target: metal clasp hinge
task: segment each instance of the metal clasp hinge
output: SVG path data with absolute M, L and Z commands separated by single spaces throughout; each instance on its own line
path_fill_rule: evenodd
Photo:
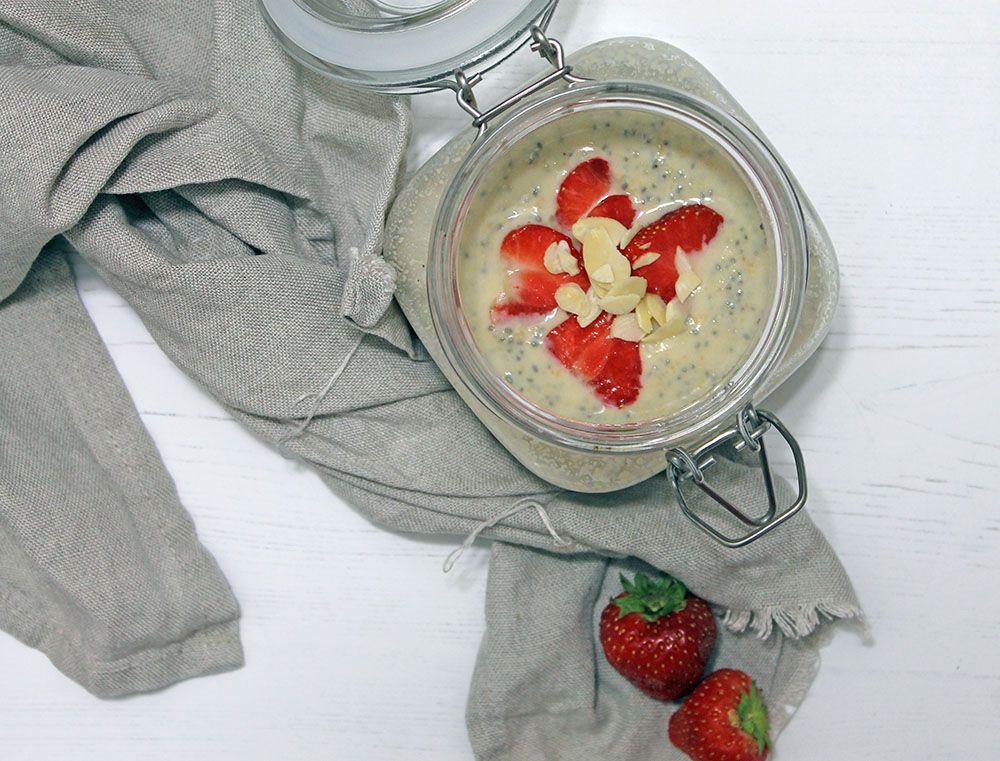
M 483 76 L 480 72 L 468 78 L 463 70 L 457 70 L 454 75 L 454 81 L 446 80 L 437 84 L 454 91 L 458 105 L 472 117 L 472 125 L 477 128 L 476 140 L 483 135 L 492 119 L 520 101 L 561 79 L 571 83 L 589 81 L 572 73 L 572 67 L 566 64 L 564 50 L 559 41 L 546 35 L 542 28 L 536 25 L 530 28 L 531 42 L 530 49 L 537 53 L 553 67 L 553 71 L 541 77 L 494 106 L 484 111 L 480 109 L 473 88 L 483 80 Z
M 736 427 L 723 432 L 691 453 L 682 448 L 675 448 L 667 453 L 668 468 L 667 474 L 679 505 L 686 516 L 700 528 L 726 547 L 739 548 L 749 544 L 788 520 L 804 506 L 807 498 L 807 485 L 804 461 L 800 447 L 794 437 L 774 414 L 748 405 L 739 415 Z M 727 446 L 738 452 L 748 450 L 757 454 L 768 502 L 766 512 L 758 517 L 752 517 L 731 502 L 708 483 L 705 474 L 717 461 L 716 457 L 720 449 Z M 778 431 L 790 448 L 794 458 L 798 491 L 794 502 L 779 512 L 772 473 L 763 436 L 772 428 Z M 692 510 L 684 493 L 684 486 L 690 481 L 739 521 L 750 528 L 741 536 L 727 536 Z

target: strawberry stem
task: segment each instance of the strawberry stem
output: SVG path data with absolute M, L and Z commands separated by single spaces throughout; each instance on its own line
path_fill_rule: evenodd
M 760 691 L 755 683 L 751 682 L 749 689 L 743 693 L 737 708 L 737 713 L 739 720 L 740 728 L 754 739 L 757 743 L 758 753 L 763 753 L 765 747 L 770 749 L 771 743 L 769 736 L 769 722 L 767 709 Z
M 631 613 L 639 613 L 646 621 L 651 622 L 681 610 L 686 606 L 687 589 L 681 582 L 668 575 L 663 575 L 653 579 L 641 573 L 637 573 L 631 582 L 622 574 L 620 578 L 625 594 L 613 600 L 619 609 L 619 619 Z

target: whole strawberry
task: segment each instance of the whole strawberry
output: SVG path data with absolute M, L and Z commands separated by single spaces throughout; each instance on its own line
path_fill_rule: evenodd
M 672 715 L 669 724 L 669 740 L 695 761 L 765 761 L 770 747 L 768 714 L 761 693 L 751 678 L 741 670 L 723 669 L 711 674 L 697 687 L 681 708 Z
M 715 622 L 708 606 L 703 600 L 689 594 L 683 584 L 668 576 L 652 579 L 638 572 L 632 582 L 620 576 L 625 591 L 613 599 L 602 612 L 599 630 L 601 643 L 609 663 L 642 691 L 657 699 L 672 700 L 689 692 L 698 682 L 702 676 L 717 633 Z

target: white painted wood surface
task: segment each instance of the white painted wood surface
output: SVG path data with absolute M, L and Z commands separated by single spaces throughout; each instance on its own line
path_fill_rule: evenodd
M 824 664 L 812 692 L 778 745 L 776 758 L 815 761 L 851 759 L 996 759 L 1000 750 L 1000 416 L 996 394 L 1000 372 L 1000 216 L 996 202 L 1000 163 L 1000 6 L 993 0 L 965 2 L 759 2 L 667 3 L 662 0 L 564 0 L 552 27 L 570 50 L 611 35 L 644 34 L 671 40 L 701 59 L 746 106 L 786 157 L 815 202 L 839 250 L 844 276 L 842 305 L 831 335 L 816 357 L 771 402 L 804 444 L 814 487 L 810 510 L 844 560 L 870 616 L 874 645 L 842 631 L 824 651 Z M 238 672 L 189 682 L 142 698 L 102 703 L 62 677 L 40 654 L 0 635 L 0 758 L 4 761 L 262 759 L 392 761 L 471 759 L 463 722 L 464 700 L 481 631 L 487 551 L 475 547 L 449 577 L 439 572 L 448 544 L 378 531 L 328 492 L 313 475 L 257 443 L 163 357 L 130 310 L 91 273 L 82 270 L 80 289 L 207 544 L 223 567 L 241 600 L 247 665 Z M 429 96 L 417 100 L 412 165 L 424 160 L 465 121 L 446 96 Z M 526 58 L 482 86 L 486 103 L 527 73 Z

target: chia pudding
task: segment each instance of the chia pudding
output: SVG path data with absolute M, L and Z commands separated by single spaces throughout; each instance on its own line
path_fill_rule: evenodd
M 508 386 L 536 406 L 566 419 L 595 424 L 637 423 L 667 417 L 708 396 L 728 382 L 753 351 L 762 334 L 776 297 L 775 253 L 755 197 L 730 158 L 690 126 L 645 111 L 620 108 L 577 112 L 540 128 L 513 146 L 482 180 L 463 222 L 457 275 L 462 308 L 481 354 Z M 590 264 L 587 241 L 607 229 L 613 244 L 610 256 L 630 259 L 619 279 L 604 286 L 600 269 Z M 694 243 L 656 235 L 658 231 L 689 224 L 694 217 L 709 225 Z M 526 239 L 548 271 L 524 269 Z M 636 284 L 639 301 L 612 298 Z M 594 336 L 603 342 L 594 363 Z M 593 198 L 586 193 L 601 182 L 606 183 Z M 674 329 L 665 328 L 664 305 Z

